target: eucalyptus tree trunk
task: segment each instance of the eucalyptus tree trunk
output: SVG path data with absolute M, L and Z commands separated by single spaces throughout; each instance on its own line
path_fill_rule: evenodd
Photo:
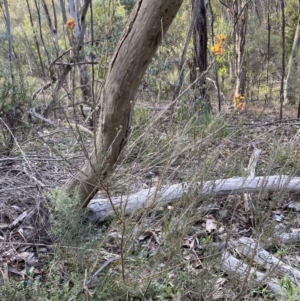
M 56 51 L 56 56 L 59 56 L 60 50 L 59 44 L 58 41 L 57 28 L 56 19 L 56 15 L 54 15 L 54 23 L 51 18 L 51 17 L 47 4 L 45 0 L 42 0 L 41 3 L 43 7 L 45 13 L 45 17 L 51 34 L 53 43 Z M 54 12 L 55 13 L 56 13 L 55 9 Z
M 63 23 L 66 24 L 67 20 L 67 14 L 64 2 L 64 0 L 59 0 L 60 4 L 61 11 L 63 20 Z
M 253 0 L 219 0 L 219 2 L 227 8 L 232 18 L 233 25 L 234 29 L 234 36 L 233 34 L 234 42 L 234 71 L 236 79 L 235 84 L 235 94 L 237 95 L 244 96 L 245 92 L 246 82 L 246 69 L 245 51 L 246 37 L 248 17 L 248 5 Z
M 34 24 L 34 16 L 31 10 L 30 4 L 28 0 L 26 0 L 27 7 L 29 15 L 29 19 L 33 34 L 33 38 L 35 43 L 36 49 L 38 55 L 40 66 L 40 71 L 43 77 L 45 78 L 46 76 L 45 68 L 40 49 L 40 44 L 37 38 L 38 36 L 37 31 L 36 33 L 36 28 Z
M 207 28 L 206 9 L 206 5 L 205 0 L 193 0 L 193 8 L 195 19 L 193 34 L 193 61 L 191 74 L 195 75 L 191 79 L 195 84 L 192 86 L 197 90 L 197 94 L 195 98 L 196 103 L 203 108 L 209 108 L 209 104 L 208 97 L 206 94 L 206 78 L 203 74 L 207 67 Z
M 67 192 L 71 194 L 78 191 L 84 207 L 98 190 L 101 182 L 112 170 L 130 135 L 131 129 L 131 116 L 133 108 L 134 99 L 143 76 L 163 37 L 167 31 L 178 11 L 183 0 L 137 0 L 135 5 L 129 17 L 126 27 L 123 32 L 110 63 L 104 85 L 101 103 L 101 110 L 98 130 L 96 136 L 95 146 L 88 159 L 80 171 L 66 183 L 65 188 Z
M 75 42 L 78 46 L 75 49 L 75 57 L 78 64 L 78 68 L 80 80 L 80 84 L 83 98 L 86 101 L 91 100 L 92 94 L 91 87 L 89 83 L 90 81 L 89 79 L 87 65 L 83 63 L 86 61 L 86 58 L 83 45 L 84 35 L 86 31 L 86 14 L 91 1 L 92 0 L 84 0 L 84 4 L 81 8 L 75 5 L 74 0 L 69 0 L 70 11 L 75 20 L 77 24 L 79 24 L 79 18 L 80 20 L 80 30 L 78 25 L 75 28 L 74 37 L 75 35 Z
M 283 113 L 284 93 L 284 88 L 285 68 L 285 42 L 286 38 L 285 33 L 285 5 L 284 0 L 281 0 L 281 20 L 282 24 L 281 29 L 282 45 L 281 43 L 282 49 L 282 68 L 281 72 L 280 91 L 280 106 L 279 119 L 281 120 L 283 117 Z M 299 111 L 298 114 L 299 116 Z
M 6 24 L 6 28 L 8 45 L 8 53 L 10 65 L 10 71 L 12 75 L 13 73 L 12 66 L 12 62 L 14 57 L 13 50 L 13 42 L 11 30 L 10 14 L 8 2 L 9 1 L 5 0 L 3 1 L 5 9 Z
M 298 69 L 299 52 L 300 38 L 300 16 L 299 16 L 294 38 L 293 44 L 287 68 L 287 74 L 286 79 L 284 83 L 284 103 L 288 104 L 295 104 L 296 100 L 296 88 L 299 83 L 299 77 L 297 73 Z
M 247 26 L 248 16 L 248 5 L 249 1 L 242 0 L 238 0 L 233 3 L 234 23 L 234 28 L 235 50 L 235 71 L 236 79 L 235 90 L 235 94 L 243 96 L 245 95 L 246 80 L 245 55 L 245 47 Z
M 11 21 L 10 16 L 9 5 L 7 0 L 4 0 L 3 2 L 5 10 L 6 31 L 8 46 L 8 52 L 7 50 L 9 61 L 9 69 L 11 81 L 11 85 L 13 86 L 15 85 L 14 74 L 13 62 L 14 58 L 13 47 L 13 42 L 11 26 Z M 4 128 L 2 123 L 1 126 L 3 128 L 4 132 L 7 132 L 8 137 L 5 142 L 4 140 L 4 145 L 6 149 L 5 153 L 3 154 L 8 155 L 9 155 L 14 145 L 14 139 L 16 132 L 16 121 L 19 120 L 15 118 L 14 113 L 18 111 L 14 108 L 10 108 L 10 110 L 6 110 L 5 114 L 3 115 L 6 115 L 5 121 L 9 129 L 10 130 L 6 131 L 5 125 Z M 13 90 L 14 92 L 14 87 Z

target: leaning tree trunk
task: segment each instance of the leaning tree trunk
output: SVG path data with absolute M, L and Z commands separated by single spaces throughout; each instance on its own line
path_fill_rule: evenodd
M 293 44 L 291 52 L 289 59 L 287 70 L 287 76 L 284 85 L 284 103 L 288 104 L 295 104 L 296 100 L 296 88 L 298 83 L 299 83 L 297 71 L 298 69 L 298 59 L 300 40 L 300 16 L 299 16 L 297 25 L 294 38 Z
M 155 52 L 163 37 L 177 13 L 183 0 L 154 0 L 150 1 L 142 0 L 138 0 L 135 5 L 131 13 L 125 29 L 122 34 L 108 69 L 103 91 L 99 124 L 94 148 L 81 170 L 72 178 L 66 183 L 65 188 L 68 193 L 72 193 L 76 190 L 79 194 L 84 206 L 87 205 L 88 201 L 92 198 L 99 188 L 101 180 L 112 170 L 129 137 L 131 129 L 131 115 L 133 107 L 133 102 L 143 76 Z

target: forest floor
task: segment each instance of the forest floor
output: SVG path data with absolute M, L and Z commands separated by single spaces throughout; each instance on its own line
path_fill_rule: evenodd
M 81 229 L 76 228 L 76 245 L 71 244 L 71 240 L 60 240 L 67 228 L 62 223 L 59 239 L 51 229 L 56 210 L 64 210 L 64 206 L 54 209 L 48 205 L 51 198 L 49 190 L 62 186 L 84 161 L 84 156 L 73 129 L 65 128 L 52 128 L 48 126 L 39 126 L 38 130 L 31 132 L 26 141 L 15 145 L 15 149 L 9 157 L 0 156 L 0 297 L 2 285 L 14 279 L 25 287 L 39 278 L 45 284 L 52 268 L 51 263 L 56 260 L 56 271 L 62 284 L 68 277 L 69 289 L 73 287 L 70 280 L 74 267 L 73 257 L 80 256 L 69 250 L 83 247 L 89 250 L 89 257 L 95 250 L 88 243 L 106 237 L 105 242 L 101 241 L 101 247 L 97 259 L 87 261 L 98 266 L 110 258 L 109 253 L 120 257 L 123 232 L 119 230 L 120 221 L 98 225 L 96 230 L 81 233 Z M 272 224 L 274 233 L 281 227 L 288 231 L 296 231 L 299 227 L 300 202 L 297 196 L 281 193 L 280 196 L 267 194 L 253 197 L 259 199 L 259 209 L 254 212 L 245 210 L 243 195 L 233 195 L 215 199 L 217 206 L 206 215 L 191 220 L 189 228 L 176 238 L 181 237 L 179 253 L 182 257 L 173 263 L 168 262 L 172 271 L 168 271 L 168 279 L 164 286 L 156 287 L 154 293 L 146 287 L 144 297 L 136 300 L 159 300 L 156 296 L 161 295 L 161 300 L 202 300 L 196 290 L 198 284 L 186 281 L 188 266 L 192 271 L 193 277 L 198 273 L 217 275 L 216 271 L 212 272 L 213 264 L 205 265 L 204 259 L 207 255 L 199 246 L 205 242 L 220 242 L 228 238 L 236 240 L 242 237 L 255 237 L 272 235 L 264 230 L 267 224 Z M 206 167 L 205 180 L 216 179 L 232 176 L 244 176 L 247 172 L 246 168 L 254 146 L 262 149 L 257 168 L 257 175 L 286 174 L 300 177 L 300 120 L 296 119 L 296 109 L 284 108 L 284 120 L 278 120 L 279 108 L 269 105 L 265 108 L 251 103 L 245 112 L 235 113 L 229 105 L 218 117 L 218 122 L 225 122 L 227 134 L 222 134 L 213 126 L 215 118 L 211 118 L 206 124 L 207 129 L 199 132 L 204 137 L 212 126 L 212 135 L 205 144 L 198 147 L 206 153 L 204 160 L 206 165 L 201 166 L 202 172 Z M 112 194 L 130 193 L 161 183 L 179 183 L 194 176 L 201 176 L 201 172 L 190 172 L 202 157 L 192 149 L 188 154 L 181 154 L 170 164 L 162 165 L 163 160 L 155 161 L 155 152 L 151 144 L 137 143 L 135 139 L 126 152 L 113 178 L 114 182 L 111 189 Z M 131 233 L 133 242 L 128 257 L 128 269 L 135 269 L 130 261 L 135 253 L 137 261 L 154 256 L 162 244 L 164 252 L 171 251 L 166 233 L 171 225 L 170 218 L 176 216 L 173 205 L 148 213 L 147 223 L 144 215 L 128 219 L 128 227 L 129 234 L 133 224 L 140 223 L 143 219 L 143 226 Z M 242 281 L 229 281 L 226 273 L 221 273 L 214 278 L 213 293 L 206 300 L 280 300 L 264 286 L 251 288 Z M 278 248 L 271 249 L 274 255 L 300 270 L 300 253 L 296 244 L 281 248 L 281 254 Z M 159 120 L 160 129 L 149 129 L 153 138 L 158 130 L 161 136 L 170 136 L 168 116 Z M 145 261 L 141 264 L 144 270 L 139 277 L 155 277 L 152 268 Z M 156 274 L 167 270 L 164 255 L 160 254 L 161 258 L 156 264 Z M 137 117 L 146 123 L 152 115 L 142 110 Z M 124 262 L 119 267 L 113 266 L 119 276 L 123 273 Z M 106 300 L 123 300 L 107 292 Z M 91 145 L 92 137 L 85 136 L 85 145 Z M 180 273 L 185 277 L 185 281 L 174 280 Z M 60 248 L 60 260 L 55 259 Z M 101 228 L 101 237 L 95 234 Z M 105 191 L 100 191 L 98 195 L 106 195 Z M 182 290 L 178 288 L 179 282 L 182 286 Z M 291 283 L 287 280 L 284 287 Z M 185 124 L 181 119 L 178 124 Z M 141 158 L 145 152 L 146 159 Z M 96 269 L 94 265 L 90 273 Z M 184 203 L 181 208 L 187 208 Z

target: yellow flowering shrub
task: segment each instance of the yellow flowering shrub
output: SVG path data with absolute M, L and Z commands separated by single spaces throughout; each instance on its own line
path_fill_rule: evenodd
M 246 105 L 245 97 L 238 94 L 236 95 L 235 95 L 233 99 L 234 109 L 236 111 L 243 111 L 245 109 Z
M 221 55 L 223 53 L 224 45 L 226 41 L 226 36 L 223 34 L 219 34 L 221 35 L 216 35 L 215 38 L 216 44 L 210 48 L 212 53 L 213 52 L 216 55 Z

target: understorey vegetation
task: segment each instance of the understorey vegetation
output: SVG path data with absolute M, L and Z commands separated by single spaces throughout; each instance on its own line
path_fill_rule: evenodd
M 5 301 L 112 300 L 258 300 L 299 301 L 300 263 L 299 245 L 300 177 L 300 113 L 297 68 L 300 22 L 298 1 L 220 0 L 143 0 L 25 1 L 3 0 L 1 6 L 0 38 L 3 45 L 0 51 L 0 299 Z

